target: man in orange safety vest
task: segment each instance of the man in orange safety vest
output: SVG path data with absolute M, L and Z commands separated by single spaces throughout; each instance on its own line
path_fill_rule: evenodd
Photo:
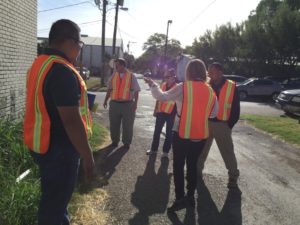
M 27 82 L 26 103 L 26 109 L 24 119 L 24 143 L 30 150 L 31 155 L 39 167 L 41 179 L 41 196 L 38 213 L 38 225 L 53 225 L 70 224 L 67 206 L 70 200 L 75 186 L 79 164 L 79 158 L 81 157 L 83 161 L 83 167 L 87 182 L 91 179 L 94 165 L 94 161 L 91 148 L 88 142 L 88 137 L 91 133 L 91 129 L 92 121 L 88 110 L 87 91 L 85 84 L 83 80 L 73 65 L 82 47 L 83 43 L 80 39 L 80 29 L 77 24 L 69 20 L 62 19 L 57 21 L 52 25 L 49 35 L 49 48 L 41 55 L 36 58 L 28 72 Z

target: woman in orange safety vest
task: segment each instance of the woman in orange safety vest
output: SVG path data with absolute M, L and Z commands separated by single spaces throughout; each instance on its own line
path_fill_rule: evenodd
M 149 155 L 156 154 L 158 150 L 159 145 L 160 135 L 165 123 L 166 123 L 166 131 L 165 140 L 163 146 L 163 151 L 162 158 L 168 158 L 168 153 L 171 148 L 172 138 L 172 129 L 174 121 L 174 118 L 176 114 L 176 108 L 175 101 L 157 101 L 153 115 L 156 117 L 155 127 L 151 147 L 151 149 L 147 150 L 146 154 Z M 169 90 L 173 88 L 176 84 L 176 78 L 174 69 L 169 69 L 164 75 L 164 82 L 160 86 L 161 90 L 164 92 Z
M 197 160 L 205 144 L 205 142 L 208 136 L 208 118 L 217 116 L 218 105 L 215 94 L 210 86 L 206 83 L 207 73 L 205 65 L 200 59 L 193 59 L 188 64 L 186 68 L 186 81 L 177 85 L 167 92 L 162 92 L 159 88 L 151 79 L 145 77 L 145 81 L 150 85 L 153 97 L 162 101 L 174 100 L 176 102 L 177 110 L 177 115 L 175 118 L 173 129 L 173 140 L 172 144 L 173 150 L 173 168 L 175 191 L 176 198 L 172 206 L 168 208 L 168 212 L 173 212 L 185 208 L 195 208 L 195 200 L 194 196 L 197 182 Z M 187 192 L 185 196 L 184 183 L 184 169 L 185 161 L 187 164 L 187 173 L 186 177 L 187 181 Z

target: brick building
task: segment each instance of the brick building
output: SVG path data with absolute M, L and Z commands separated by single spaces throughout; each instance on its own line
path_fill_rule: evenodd
M 37 53 L 37 43 L 36 39 L 37 35 L 37 0 L 1 0 L 0 3 L 0 117 L 10 116 L 17 119 L 23 116 L 25 104 L 25 97 L 26 73 Z

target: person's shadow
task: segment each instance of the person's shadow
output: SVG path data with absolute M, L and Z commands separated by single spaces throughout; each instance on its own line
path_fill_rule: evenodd
M 108 181 L 116 170 L 116 167 L 120 162 L 123 157 L 128 151 L 130 149 L 123 147 L 125 146 L 118 147 L 118 148 L 111 145 L 109 145 L 105 147 L 94 152 L 95 170 L 95 175 L 93 180 L 89 188 L 97 187 L 101 187 L 107 185 Z
M 196 218 L 195 209 L 189 208 L 185 210 L 187 211 L 186 212 L 184 217 L 183 222 L 181 221 L 175 212 L 173 213 L 169 213 L 167 214 L 169 219 L 172 223 L 174 225 L 196 225 Z
M 131 201 L 134 206 L 139 210 L 129 221 L 130 225 L 149 225 L 149 217 L 154 214 L 164 213 L 168 204 L 170 187 L 171 175 L 168 174 L 169 159 L 165 158 L 162 159 L 160 167 L 157 173 L 155 171 L 155 167 L 156 155 L 150 155 L 143 176 L 138 176 L 134 191 L 131 196 Z
M 198 195 L 197 203 L 198 219 L 198 224 L 201 225 L 242 225 L 241 199 L 241 195 L 242 193 L 238 187 L 229 189 L 227 195 L 225 202 L 220 213 L 212 198 L 210 193 L 203 180 L 199 178 L 197 187 Z

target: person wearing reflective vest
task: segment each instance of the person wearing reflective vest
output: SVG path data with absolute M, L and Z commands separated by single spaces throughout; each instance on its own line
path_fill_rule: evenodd
M 165 101 L 172 100 L 176 102 L 177 110 L 177 115 L 174 122 L 173 129 L 173 139 L 172 143 L 173 153 L 173 168 L 175 191 L 175 202 L 168 208 L 168 212 L 173 212 L 185 208 L 195 208 L 195 192 L 197 181 L 197 164 L 198 158 L 202 150 L 209 135 L 208 122 L 209 117 L 214 117 L 217 115 L 218 105 L 215 94 L 210 85 L 206 83 L 206 76 L 207 72 L 204 62 L 198 59 L 193 59 L 187 64 L 185 77 L 186 81 L 178 84 L 167 92 L 162 92 L 156 84 L 151 79 L 147 78 L 143 79 L 150 85 L 153 97 L 161 101 Z M 187 173 L 186 177 L 187 183 L 187 192 L 185 195 L 184 174 L 185 161 L 187 166 Z
M 23 125 L 24 131 L 24 142 L 33 158 L 39 167 L 41 179 L 41 196 L 38 213 L 38 225 L 53 225 L 70 224 L 67 208 L 75 186 L 79 165 L 79 158 L 82 158 L 84 172 L 86 181 L 90 180 L 93 173 L 94 161 L 91 148 L 88 142 L 88 137 L 92 131 L 92 122 L 90 114 L 88 110 L 87 91 L 84 81 L 76 70 L 73 65 L 81 49 L 83 43 L 80 40 L 80 29 L 77 24 L 69 20 L 57 20 L 52 26 L 49 35 L 49 48 L 41 55 L 36 58 L 28 72 L 27 78 L 26 107 Z
M 228 80 L 223 76 L 222 67 L 220 63 L 215 62 L 210 65 L 208 71 L 210 79 L 210 83 L 215 92 L 218 97 L 219 110 L 216 117 L 209 120 L 210 135 L 202 152 L 199 158 L 198 166 L 201 177 L 204 168 L 204 164 L 206 160 L 213 141 L 215 139 L 226 167 L 228 171 L 228 181 L 227 188 L 233 188 L 237 187 L 237 181 L 239 176 L 239 172 L 236 157 L 234 151 L 234 147 L 232 137 L 232 129 L 237 122 L 239 118 L 240 114 L 240 104 L 238 92 L 236 85 L 234 81 Z
M 174 118 L 176 114 L 176 108 L 175 101 L 157 101 L 156 104 L 153 115 L 156 117 L 155 127 L 151 147 L 151 149 L 147 150 L 146 154 L 149 155 L 156 154 L 159 146 L 160 136 L 164 124 L 166 124 L 166 130 L 165 139 L 163 147 L 163 151 L 162 158 L 168 158 L 168 154 L 170 150 L 172 141 L 172 129 L 174 121 Z M 165 81 L 161 83 L 160 87 L 163 92 L 167 91 L 173 88 L 176 84 L 175 69 L 168 69 L 164 75 L 164 79 Z
M 107 91 L 103 105 L 104 108 L 107 108 L 107 103 L 110 98 L 109 114 L 110 126 L 110 132 L 112 143 L 109 147 L 117 147 L 120 140 L 120 127 L 122 122 L 122 141 L 125 149 L 129 149 L 130 145 L 132 141 L 133 133 L 133 129 L 135 114 L 137 108 L 138 98 L 140 88 L 136 78 L 134 74 L 126 68 L 126 61 L 122 58 L 114 60 L 115 70 L 108 82 L 108 87 Z

